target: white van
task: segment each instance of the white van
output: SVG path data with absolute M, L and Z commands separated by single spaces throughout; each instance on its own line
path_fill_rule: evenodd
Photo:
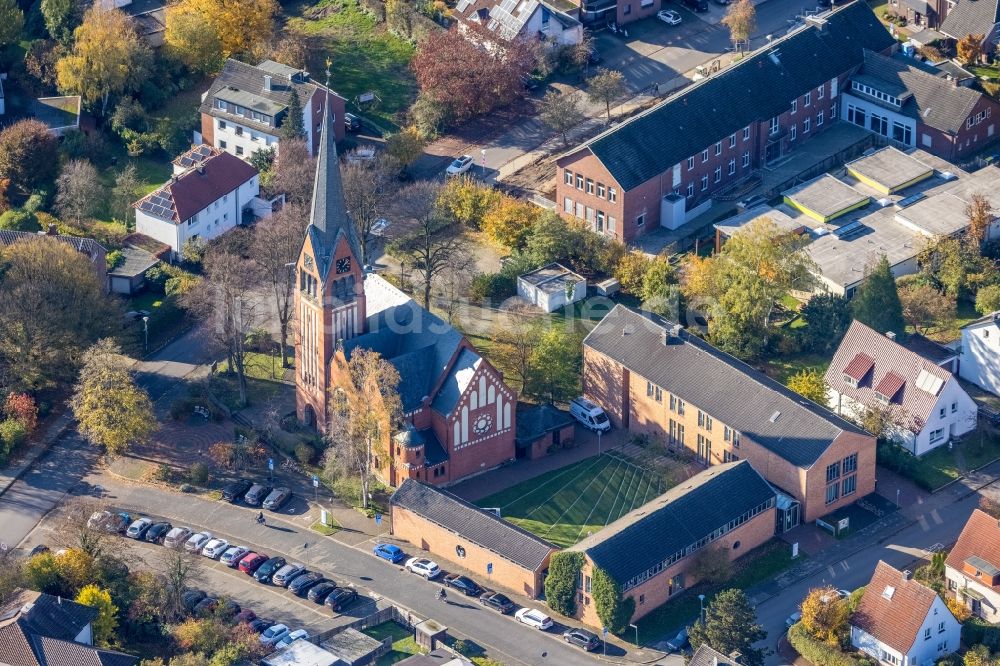
M 570 411 L 573 417 L 585 427 L 595 432 L 600 431 L 604 432 L 611 430 L 611 423 L 603 409 L 583 397 L 573 398 L 570 404 Z

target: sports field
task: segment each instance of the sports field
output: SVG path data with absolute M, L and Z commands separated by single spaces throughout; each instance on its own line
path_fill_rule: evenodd
M 572 545 L 665 491 L 667 487 L 659 474 L 614 455 L 604 454 L 539 476 L 478 501 L 478 506 L 499 508 L 503 518 L 562 547 Z

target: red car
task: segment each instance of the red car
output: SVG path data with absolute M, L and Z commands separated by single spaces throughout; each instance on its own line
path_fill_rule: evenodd
M 242 558 L 239 562 L 238 569 L 248 575 L 253 575 L 256 570 L 265 562 L 270 558 L 266 554 L 251 552 Z

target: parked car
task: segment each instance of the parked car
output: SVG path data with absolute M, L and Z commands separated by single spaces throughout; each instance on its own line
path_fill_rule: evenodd
M 119 533 L 125 530 L 132 521 L 128 513 L 115 513 L 108 511 L 99 511 L 92 514 L 88 520 L 87 527 L 91 529 L 111 533 Z
M 140 540 L 144 537 L 146 533 L 153 523 L 151 519 L 145 517 L 141 517 L 132 522 L 129 526 L 126 532 L 126 536 L 133 539 Z
M 356 132 L 361 130 L 362 126 L 362 120 L 357 116 L 350 113 L 344 113 L 345 130 L 349 132 Z
M 304 565 L 297 563 L 287 563 L 275 572 L 272 581 L 274 585 L 286 588 L 295 577 L 306 571 Z
M 337 587 L 335 582 L 331 580 L 323 580 L 312 586 L 307 595 L 308 600 L 321 605 L 326 599 Z
M 285 566 L 286 560 L 282 557 L 272 557 L 259 566 L 253 574 L 256 580 L 261 583 L 271 583 L 274 575 L 281 567 Z
M 200 552 L 205 545 L 212 539 L 212 534 L 208 532 L 199 532 L 190 536 L 187 540 L 184 545 L 185 550 L 189 552 L 196 553 Z
M 666 642 L 665 646 L 668 653 L 680 653 L 684 652 L 690 648 L 690 643 L 688 633 L 688 628 L 684 627 L 678 632 L 676 636 Z
M 297 576 L 288 584 L 288 589 L 298 597 L 305 598 L 312 587 L 324 580 L 323 576 L 318 572 L 308 572 Z
M 578 628 L 572 628 L 563 633 L 563 637 L 566 642 L 584 649 L 589 652 L 597 649 L 601 645 L 601 641 L 597 635 L 584 629 Z
M 276 511 L 283 507 L 288 502 L 292 495 L 290 489 L 286 487 L 279 487 L 270 492 L 263 502 L 263 508 L 272 511 Z
M 729 4 L 731 0 L 714 0 L 715 3 L 719 5 L 725 6 Z
M 181 526 L 172 528 L 166 535 L 163 542 L 164 547 L 177 548 L 183 546 L 192 534 L 192 530 L 189 528 Z
M 479 600 L 481 604 L 489 608 L 496 610 L 502 614 L 508 614 L 514 610 L 515 604 L 507 597 L 501 593 L 492 593 L 488 592 L 480 596 Z
M 193 614 L 198 617 L 207 617 L 212 614 L 213 614 L 219 602 L 217 598 L 209 596 L 206 596 L 193 607 Z
M 307 630 L 299 629 L 288 634 L 275 643 L 276 649 L 281 649 L 286 647 L 296 640 L 301 639 L 307 639 L 309 636 Z
M 253 485 L 253 482 L 246 479 L 238 479 L 227 484 L 222 491 L 222 499 L 231 503 L 236 503 L 242 498 Z
M 405 557 L 404 551 L 394 544 L 383 544 L 377 544 L 373 549 L 374 555 L 380 558 L 395 564 L 401 562 Z
M 336 612 L 340 611 L 356 601 L 358 598 L 357 590 L 351 587 L 338 587 L 327 596 L 324 605 Z
M 794 625 L 801 621 L 802 617 L 802 612 L 796 611 L 786 618 L 785 623 L 786 629 L 790 629 Z
M 268 556 L 264 554 L 252 552 L 243 557 L 238 564 L 238 569 L 248 575 L 253 575 L 261 565 L 268 561 Z
M 446 169 L 446 176 L 451 177 L 466 173 L 473 165 L 474 161 L 472 156 L 468 155 L 462 155 L 454 160 Z
M 708 11 L 708 5 L 707 0 L 681 0 L 683 4 L 692 10 L 699 13 Z
M 251 621 L 248 625 L 255 633 L 260 634 L 270 627 L 275 625 L 274 621 L 269 619 L 258 618 Z
M 264 499 L 269 495 L 273 488 L 259 483 L 254 483 L 244 496 L 244 502 L 250 506 L 260 506 Z
M 220 562 L 231 568 L 237 567 L 241 560 L 250 552 L 248 548 L 240 546 L 231 545 L 223 554 L 220 559 Z
M 515 614 L 515 618 L 519 622 L 539 629 L 543 631 L 547 630 L 553 626 L 553 622 L 551 618 L 539 610 L 530 608 L 521 608 Z
M 436 562 L 426 558 L 413 557 L 407 560 L 404 566 L 412 573 L 423 576 L 428 580 L 432 580 L 442 573 L 441 569 Z
M 259 639 L 262 644 L 267 645 L 272 645 L 283 638 L 291 632 L 285 624 L 277 624 L 271 626 L 261 633 Z
M 169 532 L 172 529 L 172 525 L 168 522 L 156 522 L 148 528 L 144 537 L 144 540 L 151 543 L 162 543 Z
M 193 611 L 196 605 L 206 597 L 206 593 L 204 591 L 197 589 L 191 589 L 185 591 L 182 595 L 182 602 L 185 608 L 189 611 Z
M 660 10 L 657 14 L 658 19 L 672 26 L 678 25 L 683 21 L 679 13 L 673 10 L 664 10 Z
M 201 551 L 202 555 L 211 559 L 219 559 L 224 552 L 228 549 L 230 544 L 227 540 L 219 538 L 213 538 L 204 545 Z
M 38 544 L 32 548 L 29 552 L 29 558 L 40 554 L 47 553 L 51 551 L 50 547 L 44 544 Z
M 240 605 L 230 599 L 224 598 L 217 603 L 215 610 L 216 614 L 224 618 L 232 618 L 238 615 L 242 610 Z
M 468 596 L 479 596 L 484 591 L 476 582 L 466 576 L 458 575 L 454 575 L 445 578 L 445 584 L 449 587 L 453 588 L 462 592 Z
M 595 432 L 608 432 L 611 428 L 611 423 L 603 409 L 592 402 L 581 396 L 572 400 L 570 404 L 570 411 L 572 416 L 585 427 Z

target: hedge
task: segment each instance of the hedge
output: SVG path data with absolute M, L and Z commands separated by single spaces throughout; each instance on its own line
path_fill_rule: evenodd
M 981 618 L 973 616 L 962 625 L 962 642 L 968 646 L 979 644 L 985 645 L 992 651 L 1000 651 L 1000 626 L 991 625 Z
M 862 666 L 865 662 L 828 645 L 814 638 L 808 633 L 800 622 L 792 626 L 788 632 L 788 640 L 792 647 L 803 657 L 816 666 Z
M 582 552 L 563 551 L 553 555 L 550 562 L 549 571 L 544 583 L 546 599 L 550 608 L 556 612 L 566 616 L 572 616 L 575 612 L 576 606 L 575 602 L 578 576 L 584 563 L 584 556 Z

